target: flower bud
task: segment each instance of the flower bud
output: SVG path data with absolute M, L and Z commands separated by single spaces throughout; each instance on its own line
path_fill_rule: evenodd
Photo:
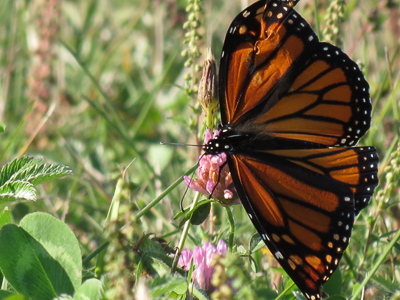
M 214 127 L 215 123 L 215 117 L 218 105 L 217 90 L 217 80 L 216 65 L 215 60 L 212 55 L 210 48 L 207 53 L 207 56 L 204 62 L 203 74 L 199 84 L 198 99 L 205 115 L 205 120 L 204 120 L 206 127 L 212 131 Z

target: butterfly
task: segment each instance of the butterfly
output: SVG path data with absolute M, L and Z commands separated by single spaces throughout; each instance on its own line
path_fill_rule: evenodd
M 342 50 L 331 44 L 320 42 L 311 27 L 292 7 L 298 1 L 266 0 L 255 3 L 244 10 L 234 19 L 227 32 L 220 60 L 219 83 L 219 99 L 221 111 L 221 123 L 218 136 L 212 139 L 204 146 L 205 154 L 215 155 L 225 153 L 235 187 L 242 203 L 256 229 L 271 252 L 308 300 L 321 299 L 322 286 L 332 275 L 349 243 L 354 220 L 361 210 L 367 206 L 378 182 L 378 156 L 374 147 L 354 147 L 370 127 L 371 115 L 371 104 L 368 84 L 358 66 Z

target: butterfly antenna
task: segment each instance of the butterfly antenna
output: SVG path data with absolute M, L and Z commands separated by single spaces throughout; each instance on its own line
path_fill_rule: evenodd
M 194 169 L 191 175 L 190 180 L 190 181 L 188 185 L 186 185 L 185 191 L 180 201 L 180 208 L 181 212 L 184 212 L 183 203 L 183 201 L 188 191 L 189 187 L 190 184 L 192 183 L 194 175 L 195 170 Z
M 192 144 L 180 143 L 161 142 L 160 141 L 160 145 L 165 145 L 180 146 L 199 147 L 204 147 L 205 145 Z M 194 173 L 195 170 L 193 170 L 192 175 L 191 175 L 189 184 L 187 185 L 184 193 L 180 201 L 180 206 L 181 212 L 184 212 L 183 203 L 184 198 L 186 195 L 189 188 L 189 186 L 192 182 L 193 181 Z M 198 162 L 197 163 L 198 166 L 200 161 L 201 160 L 204 155 L 205 154 L 201 155 Z
M 209 196 L 209 200 L 211 199 L 214 192 L 217 186 L 220 181 L 221 173 L 223 168 L 226 166 L 227 162 L 226 160 L 219 168 L 218 176 L 217 181 L 217 183 L 215 184 L 211 193 Z
M 198 147 L 204 147 L 205 145 L 192 144 L 180 143 L 174 143 L 164 142 L 160 142 L 160 145 L 165 145 L 180 146 Z

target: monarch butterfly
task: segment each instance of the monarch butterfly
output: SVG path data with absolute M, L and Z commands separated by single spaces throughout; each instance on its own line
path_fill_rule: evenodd
M 222 124 L 219 128 L 219 135 L 204 146 L 205 154 L 215 155 L 225 153 L 234 184 L 242 203 L 259 234 L 280 264 L 307 298 L 311 300 L 321 299 L 321 285 L 330 278 L 348 244 L 355 217 L 368 203 L 378 183 L 378 157 L 374 147 L 353 147 L 369 128 L 371 119 L 371 103 L 369 95 L 369 86 L 357 64 L 338 48 L 330 44 L 320 42 L 308 23 L 292 7 L 296 0 L 263 0 L 255 3 L 244 10 L 235 18 L 227 32 L 221 56 L 219 78 L 219 96 Z

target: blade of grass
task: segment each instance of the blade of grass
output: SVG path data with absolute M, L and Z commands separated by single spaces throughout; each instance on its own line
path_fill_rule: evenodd
M 382 96 L 384 89 L 386 81 L 389 81 L 389 71 L 386 71 L 383 78 L 378 85 L 380 87 L 378 91 L 371 97 L 377 99 L 374 103 L 372 110 L 372 115 L 376 115 L 375 112 L 378 107 L 380 108 L 380 112 L 378 116 L 374 118 L 374 124 L 382 124 L 384 118 L 387 118 L 391 107 L 393 107 L 394 103 L 391 103 L 394 101 L 393 97 L 389 97 L 389 101 L 381 104 L 380 102 L 384 99 Z M 372 144 L 372 138 L 378 130 L 379 126 L 372 126 L 368 132 L 367 140 L 368 139 L 368 144 Z M 393 65 L 397 56 L 399 52 L 398 53 L 399 47 L 395 52 L 390 63 Z M 394 90 L 397 91 L 399 82 L 399 80 Z
M 375 264 L 364 279 L 363 281 L 354 292 L 350 300 L 354 300 L 358 299 L 362 291 L 366 285 L 375 273 L 381 264 L 384 262 L 385 258 L 398 241 L 400 237 L 400 230 L 398 230 L 396 234 L 387 247 L 380 256 Z
M 17 27 L 18 20 L 17 11 L 17 4 L 9 2 L 12 6 L 12 11 L 13 17 L 11 22 L 11 26 L 9 26 L 9 31 L 5 34 L 9 37 L 10 43 L 7 49 L 7 65 L 4 84 L 3 83 L 4 88 L 3 99 L 2 103 L 0 105 L 0 116 L 2 121 L 4 119 L 3 115 L 6 107 L 10 89 L 12 87 L 10 86 L 11 74 L 16 66 L 12 65 L 15 64 L 15 46 Z M 10 8 L 3 4 L 4 8 Z
M 54 101 L 48 109 L 46 115 L 44 116 L 31 135 L 29 139 L 25 144 L 23 148 L 20 150 L 19 155 L 20 156 L 24 155 L 28 149 L 30 145 L 34 139 L 37 135 L 48 120 L 53 113 L 56 106 Z
M 322 39 L 322 35 L 320 29 L 320 22 L 319 18 L 318 9 L 317 0 L 314 0 L 314 10 L 315 18 L 316 26 L 315 24 L 316 30 L 317 35 L 320 40 Z
M 26 112 L 18 126 L 4 150 L 2 150 L 2 152 L 0 156 L 0 160 L 1 162 L 8 151 L 8 150 L 14 143 L 14 142 L 19 135 L 22 128 L 28 115 L 32 109 L 34 104 L 34 102 L 32 102 L 28 108 Z
M 395 91 L 399 88 L 400 80 L 399 78 L 396 85 L 396 87 L 394 87 L 393 78 L 392 63 L 391 65 L 387 47 L 385 47 L 385 57 L 387 65 L 389 83 L 391 95 L 390 98 L 391 98 L 393 114 L 396 121 L 398 121 L 400 117 L 399 116 L 398 105 L 395 96 Z

